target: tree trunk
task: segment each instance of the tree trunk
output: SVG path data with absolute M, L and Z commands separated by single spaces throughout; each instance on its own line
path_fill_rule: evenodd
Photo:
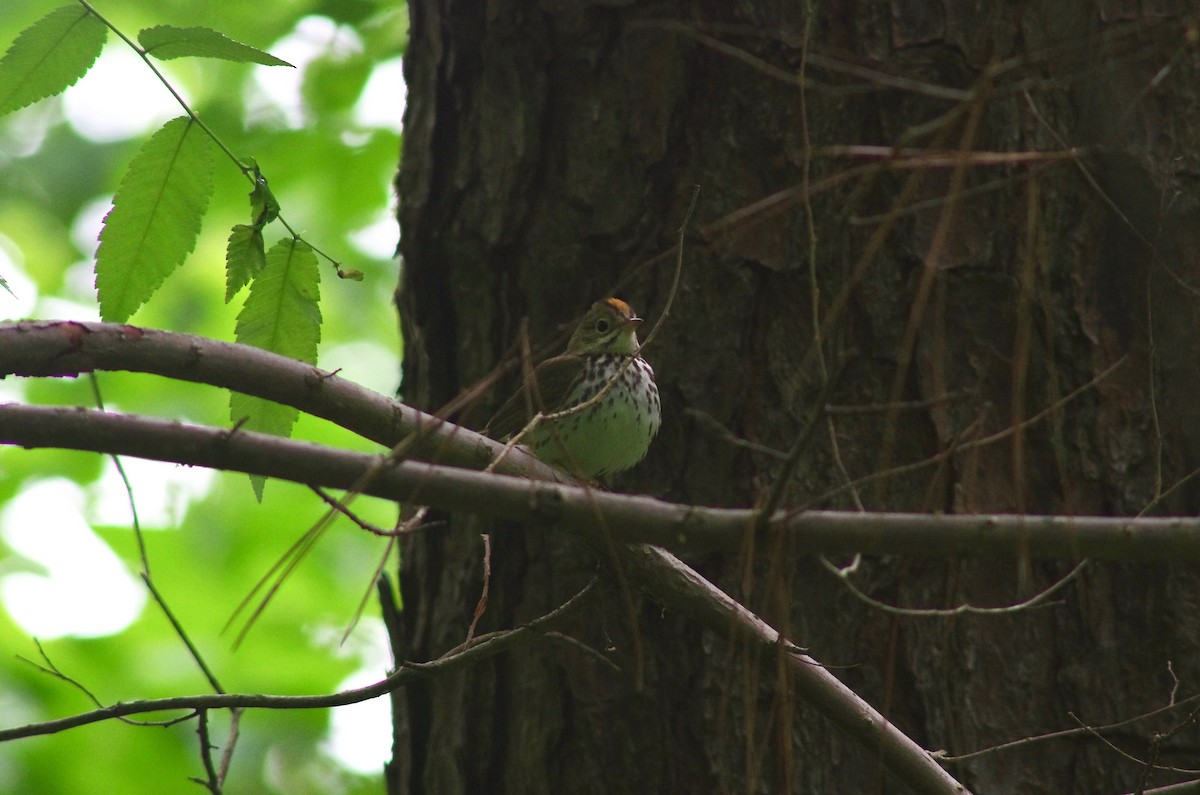
M 696 185 L 701 188 L 675 308 L 647 351 L 663 395 L 664 426 L 646 461 L 609 486 L 702 505 L 759 505 L 775 492 L 784 452 L 803 442 L 783 505 L 861 510 L 1094 514 L 1196 513 L 1200 494 L 1186 478 L 1200 460 L 1200 270 L 1198 266 L 1200 122 L 1198 20 L 1162 1 L 1153 14 L 1134 2 L 879 4 L 771 4 L 490 3 L 413 0 L 401 197 L 405 399 L 436 410 L 514 351 L 525 318 L 534 349 L 550 353 L 593 299 L 617 293 L 653 324 L 671 296 L 673 244 Z M 547 612 L 602 570 L 609 588 L 566 633 L 592 650 L 549 639 L 399 696 L 393 792 L 889 792 L 897 789 L 872 750 L 856 744 L 789 691 L 788 677 L 641 597 L 638 587 L 554 527 L 494 528 L 465 515 L 407 540 L 400 575 L 409 658 L 427 660 L 464 641 L 483 581 L 483 531 L 493 532 L 489 599 L 478 632 L 511 627 Z M 770 548 L 746 560 L 714 556 L 688 562 L 807 650 L 923 747 L 960 754 L 1047 732 L 1126 719 L 1194 693 L 1200 685 L 1200 580 L 1190 568 L 1091 564 L 1047 605 L 998 615 L 904 616 L 867 605 L 817 560 Z M 1069 573 L 1074 561 L 1051 562 L 864 559 L 848 581 L 869 597 L 902 608 L 1015 605 Z M 1146 770 L 1093 737 L 1043 741 L 946 766 L 976 792 L 1117 792 L 1137 788 Z M 1109 739 L 1133 756 L 1195 768 L 1195 727 L 1150 746 L 1185 713 L 1134 723 Z M 458 418 L 478 427 L 514 383 L 515 369 L 493 395 Z M 1180 779 L 1157 771 L 1152 785 Z

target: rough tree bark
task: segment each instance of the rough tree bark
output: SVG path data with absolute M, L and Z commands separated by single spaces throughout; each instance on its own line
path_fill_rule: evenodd
M 785 494 L 785 505 L 847 509 L 1091 514 L 1196 513 L 1200 491 L 1182 480 L 1200 460 L 1199 288 L 1200 20 L 1180 2 L 965 3 L 492 3 L 413 0 L 401 197 L 405 399 L 431 410 L 445 403 L 511 353 L 524 317 L 535 348 L 550 346 L 592 300 L 615 291 L 653 322 L 667 299 L 671 246 L 694 186 L 702 188 L 677 306 L 650 350 L 664 398 L 664 427 L 647 460 L 612 486 L 703 505 L 759 505 L 774 488 L 782 460 L 718 432 L 783 451 L 802 436 L 830 378 L 835 387 Z M 855 745 L 789 692 L 788 679 L 641 598 L 636 583 L 610 573 L 608 594 L 568 631 L 598 654 L 549 640 L 398 697 L 393 792 L 882 792 L 896 789 L 870 750 Z M 922 745 L 959 754 L 1042 732 L 1125 719 L 1200 690 L 1200 578 L 1191 567 L 1093 564 L 1053 606 L 998 616 L 907 618 L 865 606 L 816 561 L 774 547 L 744 558 L 713 556 L 690 562 L 801 645 Z M 404 546 L 401 579 L 409 657 L 426 660 L 463 641 L 481 590 L 484 524 L 456 515 L 448 528 L 415 534 Z M 1013 604 L 1064 575 L 1073 565 L 895 558 L 863 560 L 852 581 L 873 598 L 910 608 Z M 550 610 L 606 566 L 550 528 L 501 528 L 492 536 L 490 598 L 479 630 L 508 627 Z M 1039 743 L 947 766 L 977 792 L 1118 792 L 1136 788 L 1145 770 L 1093 738 Z M 1128 726 L 1112 740 L 1139 758 L 1179 715 Z M 1009 428 L 1004 439 L 849 489 L 849 481 L 933 456 Z M 1195 727 L 1156 748 L 1158 763 L 1195 767 Z M 1118 370 L 1073 400 L 1061 399 L 1125 357 Z M 461 419 L 478 424 L 500 395 Z

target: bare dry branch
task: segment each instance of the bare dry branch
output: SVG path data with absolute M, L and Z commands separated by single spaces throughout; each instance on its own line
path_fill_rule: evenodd
M 221 342 L 192 335 L 141 328 L 129 325 L 67 321 L 43 321 L 0 324 L 0 376 L 74 377 L 86 373 L 105 370 L 139 372 L 226 388 L 283 404 L 327 420 L 389 448 L 416 434 L 415 444 L 407 452 L 410 457 L 470 468 L 483 468 L 502 448 L 484 437 L 438 419 L 313 366 L 249 346 Z M 555 478 L 557 471 L 518 449 L 498 471 L 531 474 L 545 478 Z
M 384 679 L 367 686 L 323 695 L 299 696 L 259 694 L 217 693 L 122 702 L 64 718 L 0 730 L 0 743 L 21 738 L 58 733 L 73 728 L 116 718 L 153 712 L 184 710 L 199 712 L 216 709 L 316 709 L 342 706 L 372 699 L 417 681 L 453 671 L 508 650 L 543 633 L 549 628 L 578 612 L 595 588 L 595 580 L 562 605 L 525 625 L 507 631 L 491 633 L 478 638 L 469 646 L 461 646 L 428 663 L 403 662 Z
M 1200 562 L 1200 517 L 1140 518 L 1032 515 L 966 515 L 776 511 L 762 533 L 791 533 L 793 549 L 802 553 L 1015 558 L 1025 551 L 1035 559 Z M 653 544 L 681 552 L 738 551 L 759 515 L 755 510 L 712 508 L 671 503 L 644 496 L 614 494 L 587 488 L 412 461 L 391 464 L 367 485 L 364 494 L 403 502 L 418 494 L 421 503 L 444 509 L 476 513 L 502 519 L 563 526 L 583 535 L 610 533 L 617 542 Z M 378 467 L 381 458 L 247 431 L 232 431 L 81 409 L 9 405 L 0 406 L 0 444 L 105 452 L 278 478 L 305 484 L 347 489 L 360 483 L 364 473 Z

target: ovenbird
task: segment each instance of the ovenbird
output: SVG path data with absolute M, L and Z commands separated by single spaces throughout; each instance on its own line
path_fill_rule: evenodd
M 520 432 L 538 412 L 547 417 L 562 412 L 568 412 L 555 419 L 542 419 L 520 440 L 542 460 L 588 479 L 628 469 L 641 461 L 660 426 L 660 400 L 651 365 L 638 355 L 637 327 L 642 321 L 625 302 L 612 297 L 594 303 L 575 330 L 565 353 L 540 363 L 489 422 L 487 431 L 493 438 L 504 439 Z M 571 409 L 586 403 L 607 388 L 607 392 L 594 403 L 572 413 Z

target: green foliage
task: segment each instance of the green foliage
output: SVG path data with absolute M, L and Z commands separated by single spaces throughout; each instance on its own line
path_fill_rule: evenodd
M 189 56 L 214 58 L 244 63 L 256 63 L 269 66 L 293 66 L 287 62 L 255 48 L 234 41 L 217 31 L 202 27 L 181 28 L 168 25 L 158 25 L 141 31 L 138 35 L 138 40 L 147 54 L 162 60 L 167 60 Z
M 60 93 L 78 81 L 91 67 L 99 56 L 107 36 L 107 29 L 102 22 L 79 5 L 71 5 L 57 9 L 23 31 L 0 61 L 0 115 L 4 115 L 44 98 Z
M 278 242 L 266 255 L 266 266 L 255 281 L 238 320 L 236 331 L 237 341 L 314 364 L 320 337 L 319 276 L 316 257 L 309 246 L 299 239 L 286 239 Z M 236 422 L 244 417 L 234 416 Z
M 263 235 L 259 227 L 237 223 L 231 231 L 226 250 L 227 278 L 225 298 L 227 302 L 266 267 Z
M 281 209 L 256 163 L 252 162 L 254 186 L 250 194 L 252 225 L 236 224 L 231 232 L 226 249 L 226 269 L 227 273 L 225 298 L 227 302 L 248 283 L 260 274 L 266 266 L 266 261 L 262 231 L 265 225 L 277 219 Z
M 403 51 L 404 7 L 387 2 L 195 3 L 190 0 L 103 0 L 94 6 L 122 31 L 171 25 L 215 29 L 295 62 L 296 72 L 209 58 L 176 58 L 159 68 L 223 145 L 205 144 L 213 162 L 211 200 L 190 254 L 136 312 L 136 323 L 220 338 L 231 337 L 243 306 L 221 300 L 241 290 L 252 301 L 264 276 L 292 309 L 260 322 L 316 354 L 316 317 L 320 319 L 321 363 L 384 393 L 397 386 L 399 345 L 391 300 L 396 271 L 387 246 L 359 247 L 361 230 L 387 217 L 400 140 L 396 130 L 360 123 L 362 74 Z M 317 550 L 298 567 L 235 654 L 221 628 L 239 602 L 295 539 L 325 512 L 325 505 L 302 487 L 276 482 L 258 503 L 242 477 L 128 462 L 154 581 L 226 690 L 240 692 L 329 693 L 363 665 L 377 621 L 371 611 L 344 647 L 339 640 L 366 589 L 385 544 L 340 518 L 330 527 Z M 0 269 L 23 304 L 0 292 L 4 317 L 89 318 L 97 311 L 91 276 L 98 223 L 111 196 L 139 171 L 131 167 L 151 136 L 94 142 L 61 96 L 16 111 L 20 105 L 60 92 L 95 62 L 107 35 L 103 23 L 75 5 L 56 11 L 63 0 L 0 1 L 0 42 L 34 42 L 43 65 L 29 68 L 15 43 L 0 70 L 0 198 Z M 188 777 L 202 776 L 194 721 L 167 728 L 103 724 L 0 745 L 0 791 L 64 795 L 104 788 L 132 795 L 198 790 Z M 124 630 L 91 638 L 75 632 L 42 640 L 50 659 L 104 702 L 211 691 L 158 607 L 147 601 Z M 19 612 L 8 589 L 15 575 L 47 577 L 47 609 L 78 613 L 77 604 L 108 599 L 105 583 L 78 592 L 46 562 L 12 547 L 18 517 L 0 504 L 0 727 L 87 711 L 91 702 L 73 687 L 15 658 L 38 658 L 30 629 L 11 618 Z M 355 775 L 326 753 L 330 713 L 251 711 L 244 717 L 227 792 L 380 792 L 378 776 Z M 72 483 L 81 516 L 124 564 L 133 585 L 141 565 L 128 511 L 110 461 L 82 453 L 0 449 L 0 502 L 14 504 L 48 479 Z M 108 409 L 215 425 L 228 425 L 229 397 L 214 389 L 142 375 L 105 372 L 99 378 Z M 1 399 L 44 405 L 92 405 L 84 380 L 0 380 Z M 280 210 L 309 243 L 339 260 L 342 273 L 360 272 L 364 281 L 328 280 L 316 306 L 318 272 L 310 251 L 301 264 L 292 232 L 277 231 Z M 57 47 L 27 32 L 71 15 L 91 37 L 91 57 L 66 78 L 76 40 Z M 302 415 L 292 430 L 301 439 L 373 452 L 376 447 L 321 420 Z M 296 75 L 303 107 L 285 114 L 281 100 L 263 101 L 262 74 Z M 92 71 L 66 97 L 87 94 L 123 43 L 113 37 Z M 354 511 L 385 527 L 395 520 L 395 506 L 360 497 Z M 64 547 L 68 536 L 53 521 L 31 520 L 50 547 Z M 134 89 L 140 103 L 173 99 L 164 87 Z M 280 43 L 313 41 L 328 42 L 298 59 Z M 213 715 L 213 742 L 223 747 L 229 727 L 224 716 Z M 267 255 L 288 248 L 277 279 L 268 273 Z M 349 56 L 334 44 L 347 39 L 362 45 Z M 141 189 L 142 209 L 164 206 Z M 255 193 L 247 216 L 247 176 Z M 153 131 L 179 107 L 144 128 Z M 141 276 L 113 274 L 136 285 Z
M 321 316 L 319 306 L 319 272 L 316 258 L 309 246 L 302 241 L 293 238 L 279 241 L 265 256 L 265 267 L 253 282 L 249 296 L 238 318 L 236 333 L 238 342 L 315 364 L 320 336 Z M 299 414 L 297 409 L 234 391 L 231 395 L 230 409 L 231 419 L 248 430 L 288 436 Z M 251 480 L 260 499 L 263 491 L 263 479 L 256 477 Z
M 260 230 L 267 224 L 279 218 L 280 207 L 278 202 L 270 190 L 266 179 L 262 174 L 256 163 L 252 167 L 254 186 L 250 194 L 252 221 L 255 227 Z
M 113 200 L 113 208 L 106 217 L 96 256 L 96 282 L 102 319 L 123 323 L 151 296 L 194 248 L 213 188 L 212 176 L 213 164 L 211 141 L 189 117 L 179 117 L 167 123 L 144 144 L 130 165 Z
M 112 211 L 106 216 L 96 256 L 96 283 L 102 319 L 122 323 L 140 308 L 194 249 L 213 188 L 212 145 L 230 150 L 186 107 L 188 114 L 169 121 L 142 146 L 130 165 L 115 196 Z M 25 89 L 13 89 L 8 97 L 0 97 L 0 115 L 66 89 L 91 67 L 102 49 L 108 23 L 91 6 L 60 8 L 22 32 L 0 66 L 0 75 L 25 81 Z M 293 66 L 287 62 L 206 27 L 157 25 L 139 32 L 140 54 L 164 60 L 193 56 L 270 66 Z M 263 226 L 279 217 L 279 208 L 256 162 L 249 168 L 234 160 L 235 165 L 252 178 L 253 231 L 246 232 L 235 227 L 230 236 L 227 297 L 259 274 Z M 294 320 L 277 316 L 279 327 L 303 326 L 315 316 L 319 330 L 320 314 L 286 300 L 277 306 L 280 314 L 299 308 L 305 315 Z M 341 90 L 332 103 L 313 103 L 317 108 L 342 107 L 349 94 Z M 285 423 L 280 415 L 263 427 L 291 427 L 294 417 Z M 366 74 L 364 70 L 353 96 L 360 93 Z M 282 412 L 258 410 L 250 418 Z

